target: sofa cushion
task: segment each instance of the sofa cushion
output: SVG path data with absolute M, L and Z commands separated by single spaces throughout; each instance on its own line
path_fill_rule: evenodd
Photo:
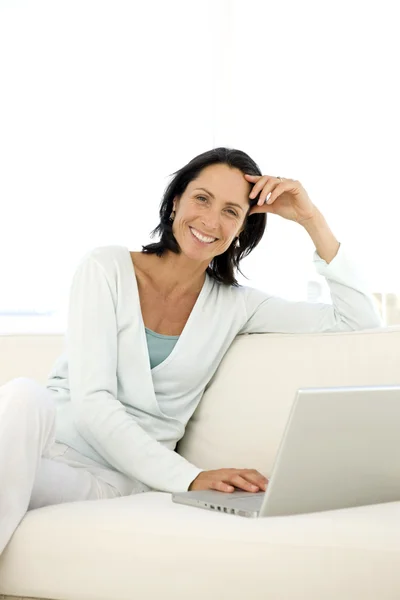
M 150 492 L 135 496 L 106 500 L 79 502 L 47 507 L 28 512 L 0 559 L 0 594 L 70 600 L 123 600 L 159 598 L 202 600 L 208 598 L 237 600 L 247 596 L 253 600 L 283 599 L 366 600 L 400 598 L 400 502 L 285 517 L 250 519 L 172 503 L 170 493 Z

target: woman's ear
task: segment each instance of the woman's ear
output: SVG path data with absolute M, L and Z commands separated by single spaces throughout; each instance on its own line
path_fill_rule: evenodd
M 175 211 L 176 211 L 177 205 L 179 202 L 179 198 L 180 200 L 179 196 L 175 196 L 173 200 L 173 206 L 172 210 Z

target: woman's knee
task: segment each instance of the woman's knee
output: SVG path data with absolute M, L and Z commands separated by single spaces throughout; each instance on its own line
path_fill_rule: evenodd
M 19 377 L 11 380 L 2 386 L 0 386 L 0 403 L 6 401 L 15 406 L 22 407 L 26 410 L 32 410 L 49 411 L 54 412 L 55 408 L 53 404 L 46 388 L 33 379 L 26 377 Z

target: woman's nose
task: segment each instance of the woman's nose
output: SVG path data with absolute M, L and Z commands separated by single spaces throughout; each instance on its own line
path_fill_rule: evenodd
M 210 233 L 214 230 L 218 230 L 219 226 L 219 214 L 218 212 L 209 210 L 206 214 L 203 213 L 201 218 L 202 222 L 207 229 Z

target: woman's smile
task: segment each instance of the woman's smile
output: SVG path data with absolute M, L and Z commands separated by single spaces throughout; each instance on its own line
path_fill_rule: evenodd
M 202 245 L 207 245 L 211 244 L 218 239 L 214 237 L 205 236 L 195 228 L 189 226 L 189 228 L 191 232 L 191 234 L 195 241 Z

